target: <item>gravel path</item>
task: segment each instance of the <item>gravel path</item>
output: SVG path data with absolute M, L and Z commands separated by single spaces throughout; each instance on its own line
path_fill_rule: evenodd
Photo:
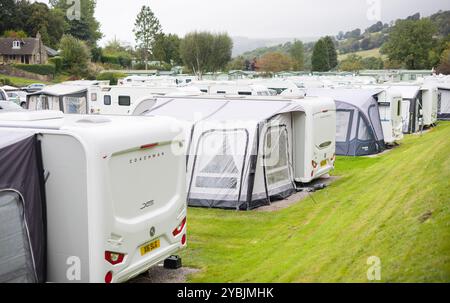
M 147 272 L 142 274 L 139 276 L 129 281 L 129 283 L 185 283 L 188 275 L 199 272 L 199 270 L 191 268 L 185 267 L 175 270 L 169 269 L 165 269 L 161 264 L 153 267 Z
M 297 193 L 292 195 L 286 199 L 278 201 L 273 202 L 271 205 L 261 207 L 256 210 L 256 211 L 263 212 L 271 212 L 276 211 L 287 208 L 292 205 L 297 203 L 309 196 L 310 192 L 299 192 Z M 311 187 L 317 184 L 324 184 L 329 185 L 338 179 L 338 177 L 332 176 L 331 177 L 321 178 L 312 182 L 307 187 Z

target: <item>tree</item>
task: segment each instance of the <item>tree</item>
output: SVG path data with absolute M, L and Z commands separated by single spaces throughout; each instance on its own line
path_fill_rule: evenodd
M 26 38 L 27 36 L 27 34 L 22 30 L 18 31 L 10 30 L 6 30 L 3 35 L 3 37 L 8 38 Z
M 171 64 L 178 65 L 182 64 L 182 62 L 179 51 L 180 47 L 181 39 L 175 34 L 170 34 L 166 35 L 162 34 L 158 36 L 155 42 L 153 53 L 155 59 L 161 61 Z
M 0 2 L 0 34 L 2 34 L 7 30 L 15 29 L 19 29 L 19 27 L 14 26 L 14 22 L 16 11 L 16 4 L 14 0 L 3 0 L 1 1 Z
M 329 36 L 325 36 L 327 37 L 323 38 L 327 49 L 328 55 L 329 68 L 332 69 L 336 67 L 338 65 L 337 54 L 335 46 L 333 39 Z
M 384 65 L 384 63 L 382 59 L 378 57 L 365 57 L 367 58 L 363 58 L 361 61 L 362 64 L 364 69 L 374 70 L 378 70 L 383 69 Z
M 257 64 L 259 68 L 259 70 L 266 72 L 278 72 L 290 70 L 292 69 L 293 63 L 290 57 L 286 55 L 279 52 L 271 52 L 264 55 L 258 60 Z
M 450 43 L 448 43 L 447 46 L 446 51 L 445 49 L 442 53 L 440 62 L 436 70 L 437 73 L 448 75 L 450 74 Z
M 293 61 L 293 69 L 299 71 L 304 69 L 304 46 L 302 42 L 297 40 L 295 40 L 291 47 L 289 51 L 291 57 Z
M 84 41 L 88 44 L 91 48 L 97 46 L 97 41 L 103 37 L 102 33 L 100 31 L 100 24 L 95 17 L 96 0 L 80 0 L 80 19 L 75 18 L 72 20 L 65 19 L 67 23 L 67 29 L 66 33 L 74 37 Z M 55 9 L 59 10 L 62 14 L 66 15 L 66 12 L 73 7 L 73 1 L 61 0 L 49 0 L 50 5 Z
M 135 26 L 133 30 L 138 47 L 141 51 L 142 57 L 145 63 L 145 69 L 148 70 L 148 60 L 153 50 L 156 41 L 158 37 L 162 34 L 160 22 L 154 14 L 150 7 L 144 5 L 138 15 L 135 22 Z
M 211 48 L 211 54 L 210 59 L 208 65 L 208 70 L 212 72 L 216 72 L 226 67 L 226 66 L 231 59 L 233 44 L 232 39 L 225 33 L 214 34 L 213 36 Z
M 433 36 L 437 30 L 433 23 L 428 19 L 423 19 L 419 20 L 399 20 L 395 25 L 391 31 L 387 42 L 382 47 L 382 52 L 386 54 L 391 61 L 397 61 L 402 63 L 409 69 L 431 68 L 429 54 L 434 45 L 434 41 Z
M 228 70 L 248 70 L 250 67 L 250 61 L 245 59 L 243 56 L 239 56 L 235 58 L 230 62 L 229 63 L 227 67 Z
M 345 59 L 340 62 L 340 70 L 345 71 L 357 71 L 363 69 L 362 58 L 363 57 L 353 54 L 349 54 Z
M 322 39 L 319 39 L 314 46 L 313 52 L 311 60 L 312 66 L 312 70 L 321 72 L 328 71 L 330 70 L 329 57 L 328 50 L 326 42 Z
M 184 39 L 180 42 L 180 55 L 185 65 L 195 74 L 201 79 L 203 74 L 209 71 L 214 72 L 220 69 L 224 69 L 231 58 L 231 53 L 233 45 L 230 37 L 226 34 L 213 34 L 209 32 L 192 32 L 185 35 Z
M 89 49 L 86 44 L 82 41 L 70 35 L 64 35 L 61 40 L 60 45 L 61 55 L 63 59 L 63 68 L 69 72 L 73 75 L 78 76 L 85 76 L 87 73 L 90 61 L 90 54 Z

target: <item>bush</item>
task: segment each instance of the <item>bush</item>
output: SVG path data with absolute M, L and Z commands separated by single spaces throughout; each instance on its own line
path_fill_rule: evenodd
M 127 75 L 119 73 L 116 73 L 106 72 L 98 75 L 96 79 L 99 80 L 109 80 L 111 85 L 117 85 L 119 79 L 121 78 L 125 78 Z
M 63 67 L 63 58 L 61 57 L 54 57 L 49 59 L 49 62 L 54 65 L 55 69 L 55 73 L 57 74 L 61 72 Z
M 85 42 L 78 39 L 70 35 L 64 35 L 61 39 L 60 43 L 61 55 L 63 59 L 63 69 L 69 73 L 75 76 L 80 77 L 85 77 L 88 73 L 88 67 L 90 60 L 91 55 L 90 51 Z
M 101 58 L 101 62 L 104 63 L 110 64 L 119 65 L 119 61 L 118 57 L 114 56 L 107 55 L 103 55 Z
M 13 82 L 10 79 L 6 78 L 0 78 L 0 85 L 3 86 L 14 86 Z
M 105 64 L 118 65 L 116 66 L 124 67 L 128 67 L 130 66 L 132 61 L 131 58 L 124 56 L 120 55 L 116 56 L 112 55 L 103 55 L 101 58 L 101 62 Z
M 37 64 L 33 65 L 23 64 L 14 64 L 13 66 L 18 69 L 37 74 L 42 75 L 54 75 L 56 71 L 55 66 L 56 65 L 50 64 Z

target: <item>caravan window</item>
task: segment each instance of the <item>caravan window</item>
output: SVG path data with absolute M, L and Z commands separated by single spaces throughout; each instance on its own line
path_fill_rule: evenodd
M 401 110 L 402 102 L 401 98 L 398 102 L 397 107 L 397 116 L 400 117 L 401 115 Z
M 358 125 L 358 139 L 364 141 L 370 140 L 371 138 L 369 129 L 367 126 L 367 124 L 360 114 Z
M 247 95 L 251 96 L 253 94 L 251 92 L 245 91 L 240 91 L 239 90 L 238 95 Z
M 131 100 L 130 96 L 119 96 L 119 106 L 130 106 L 131 104 Z
M 337 111 L 336 116 L 336 141 L 339 142 L 347 142 L 348 133 L 350 125 L 351 113 L 351 111 Z
M 87 113 L 87 109 L 86 98 L 84 97 L 74 97 L 64 96 L 63 99 L 64 113 L 73 114 L 85 114 Z
M 227 191 L 230 194 L 235 192 L 240 187 L 241 179 L 241 174 L 243 170 L 244 161 L 246 154 L 248 142 L 248 134 L 246 130 L 214 130 L 203 134 L 198 144 L 198 148 L 196 152 L 196 162 L 193 174 L 194 181 L 192 185 L 196 188 L 200 188 L 212 190 L 217 189 L 222 189 L 224 195 Z
M 224 91 L 217 91 L 217 94 L 226 94 L 226 92 Z
M 381 121 L 390 121 L 391 119 L 391 108 L 389 103 L 385 104 L 386 103 L 380 103 L 379 106 L 379 110 Z
M 107 106 L 111 105 L 111 96 L 109 95 L 105 95 L 104 98 L 104 105 L 109 105 Z
M 6 97 L 2 91 L 0 91 L 0 100 L 4 101 L 5 99 L 6 101 Z

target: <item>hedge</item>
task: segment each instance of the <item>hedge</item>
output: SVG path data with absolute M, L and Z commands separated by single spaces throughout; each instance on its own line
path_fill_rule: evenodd
M 124 78 L 128 75 L 119 73 L 103 72 L 105 73 L 102 73 L 97 76 L 97 80 L 109 80 L 111 85 L 117 85 L 119 79 L 122 78 Z
M 55 65 L 51 64 L 37 64 L 33 65 L 23 64 L 15 64 L 12 66 L 18 69 L 37 74 L 42 75 L 54 75 L 56 71 Z
M 49 62 L 54 65 L 55 69 L 55 73 L 60 73 L 62 71 L 63 67 L 63 58 L 61 57 L 52 57 L 54 58 L 49 58 Z

